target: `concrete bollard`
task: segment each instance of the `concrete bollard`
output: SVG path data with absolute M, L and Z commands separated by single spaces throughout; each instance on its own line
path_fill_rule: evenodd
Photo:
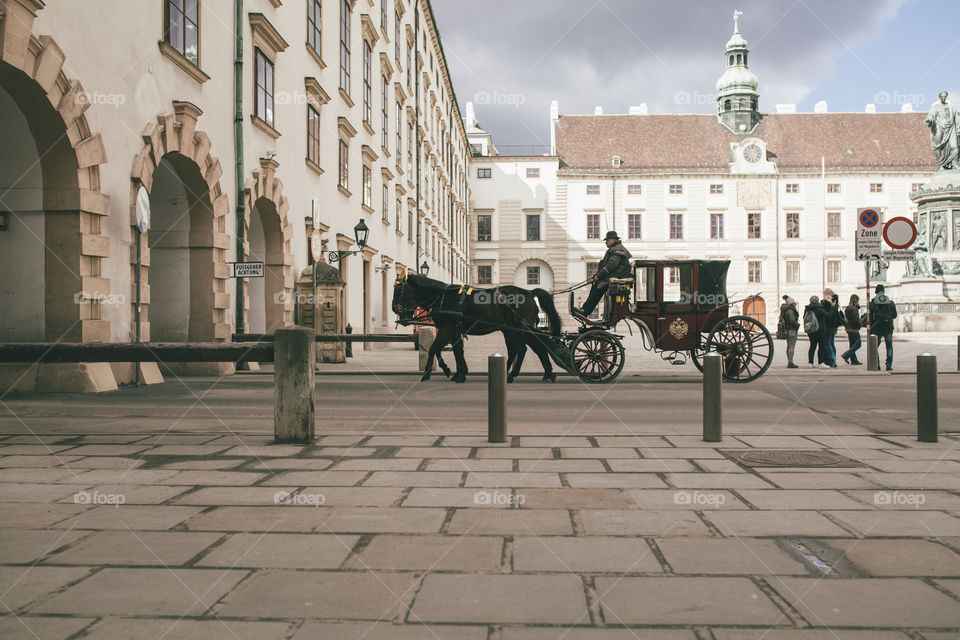
M 507 431 L 506 382 L 506 358 L 501 354 L 495 354 L 488 357 L 488 441 L 494 443 L 501 443 L 506 442 Z
M 921 442 L 938 442 L 938 398 L 937 363 L 936 356 L 929 353 L 924 353 L 917 356 L 917 439 Z
M 715 353 L 707 353 L 703 358 L 703 440 L 707 442 L 722 442 L 722 356 Z
M 868 335 L 867 354 L 867 371 L 880 371 L 879 358 L 879 336 L 870 334 L 872 335 Z
M 418 361 L 419 371 L 423 371 L 426 365 L 428 353 L 435 339 L 436 331 L 433 327 L 430 327 L 421 325 L 418 329 L 418 350 L 419 354 Z
M 275 370 L 274 409 L 274 423 L 275 441 L 306 444 L 313 441 L 315 433 L 315 364 L 316 360 L 315 333 L 312 328 L 296 326 L 276 330 L 274 337 L 274 366 Z

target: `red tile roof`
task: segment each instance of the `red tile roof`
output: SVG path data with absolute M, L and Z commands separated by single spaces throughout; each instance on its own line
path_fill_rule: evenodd
M 731 158 L 730 143 L 752 136 L 765 140 L 770 158 L 782 173 L 820 171 L 822 155 L 828 171 L 936 171 L 923 112 L 906 113 L 840 113 L 766 114 L 752 134 L 738 136 L 721 124 L 715 115 L 562 115 L 556 125 L 556 141 L 561 173 L 614 173 L 635 174 L 673 172 L 728 172 Z M 619 170 L 611 167 L 611 158 L 619 154 L 623 164 Z

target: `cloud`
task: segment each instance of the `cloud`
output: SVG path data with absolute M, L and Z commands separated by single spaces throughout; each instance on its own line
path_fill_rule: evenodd
M 592 113 L 595 105 L 602 105 L 605 113 L 626 113 L 629 106 L 647 102 L 651 113 L 715 112 L 712 91 L 724 67 L 723 48 L 732 31 L 732 10 L 744 11 L 739 26 L 751 49 L 750 67 L 760 80 L 761 110 L 772 111 L 775 103 L 801 101 L 834 71 L 835 60 L 869 38 L 896 13 L 905 0 L 723 0 L 579 0 L 574 2 L 555 0 L 487 0 L 477 3 L 454 0 L 432 0 L 454 85 L 461 106 L 478 95 L 491 96 L 488 104 L 477 104 L 477 118 L 498 145 L 549 143 L 549 101 L 557 98 L 561 113 Z M 882 72 L 863 61 L 862 76 L 875 81 Z M 677 94 L 687 94 L 691 99 L 677 101 Z M 498 103 L 493 97 L 507 96 Z

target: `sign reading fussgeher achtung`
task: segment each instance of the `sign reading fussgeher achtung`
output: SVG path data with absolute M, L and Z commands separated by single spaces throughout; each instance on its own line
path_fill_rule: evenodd
M 241 278 L 260 278 L 264 277 L 264 262 L 240 262 L 238 263 L 232 263 L 233 269 L 232 277 Z

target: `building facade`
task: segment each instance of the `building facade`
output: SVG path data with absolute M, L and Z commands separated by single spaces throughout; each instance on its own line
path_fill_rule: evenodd
M 252 0 L 229 2 L 167 0 L 45 4 L 40 0 L 0 1 L 0 133 L 6 152 L 0 160 L 0 264 L 6 276 L 0 284 L 0 341 L 174 341 L 230 340 L 234 332 L 263 333 L 294 322 L 298 304 L 293 285 L 310 263 L 309 235 L 318 228 L 328 250 L 358 251 L 337 263 L 347 284 L 341 310 L 355 332 L 393 331 L 390 293 L 397 270 L 427 265 L 432 276 L 447 280 L 467 277 L 467 140 L 429 0 Z M 234 279 L 233 262 L 263 262 L 264 278 Z M 137 198 L 150 208 L 149 228 L 138 235 Z M 369 229 L 366 247 L 356 246 L 354 228 L 362 218 Z M 117 381 L 130 380 L 131 368 L 113 366 Z
M 467 106 L 467 129 L 475 154 L 471 167 L 471 202 L 473 281 L 532 286 L 538 275 L 526 267 L 536 265 L 553 276 L 539 279 L 557 289 L 586 280 L 604 253 L 603 236 L 615 229 L 635 258 L 662 259 L 709 258 L 731 260 L 727 287 L 732 300 L 760 296 L 744 310 L 775 326 L 782 294 L 802 302 L 830 287 L 844 299 L 866 286 L 866 263 L 856 261 L 854 250 L 857 208 L 877 207 L 885 220 L 904 215 L 922 224 L 908 195 L 930 180 L 935 168 L 922 113 L 876 113 L 869 104 L 864 113 L 829 113 L 824 103 L 813 113 L 799 113 L 790 105 L 778 105 L 774 113 L 761 113 L 757 78 L 749 71 L 747 42 L 736 29 L 724 52 L 723 72 L 717 84 L 717 115 L 650 115 L 644 105 L 618 115 L 560 115 L 555 101 L 550 110 L 553 148 L 536 158 L 501 155 Z M 960 259 L 960 239 L 945 239 L 934 254 L 949 269 Z M 908 263 L 895 263 L 872 278 L 899 279 Z

